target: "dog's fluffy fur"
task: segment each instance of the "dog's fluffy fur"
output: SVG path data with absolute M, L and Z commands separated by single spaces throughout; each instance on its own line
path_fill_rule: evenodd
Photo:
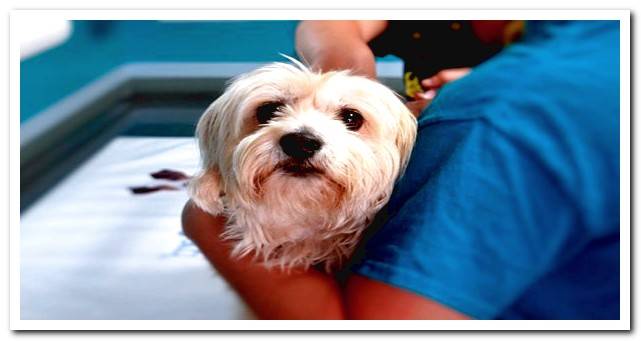
M 351 75 L 346 71 L 322 73 L 313 72 L 299 62 L 293 64 L 275 63 L 236 78 L 202 116 L 196 129 L 203 163 L 203 170 L 193 178 L 189 187 L 192 200 L 204 210 L 215 215 L 224 214 L 228 219 L 223 237 L 235 243 L 232 254 L 238 256 L 253 254 L 267 266 L 304 267 L 324 262 L 327 269 L 337 266 L 351 254 L 361 234 L 376 213 L 388 200 L 395 181 L 404 168 L 413 146 L 416 134 L 416 120 L 399 98 L 388 88 L 367 78 Z M 303 130 L 310 133 L 323 142 L 322 148 L 304 163 L 315 171 L 298 175 L 285 171 L 283 167 L 290 158 L 278 144 L 282 135 Z M 358 111 L 364 120 L 359 130 L 349 130 L 338 113 L 345 108 Z M 260 125 L 256 116 L 257 107 L 270 102 L 283 103 L 269 122 Z

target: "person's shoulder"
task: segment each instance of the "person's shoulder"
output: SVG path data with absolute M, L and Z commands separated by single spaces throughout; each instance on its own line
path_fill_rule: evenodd
M 515 113 L 531 114 L 532 109 L 549 113 L 553 111 L 582 121 L 588 117 L 605 119 L 618 108 L 619 94 L 618 46 L 613 38 L 619 31 L 611 29 L 611 22 L 601 22 L 586 24 L 579 22 L 557 23 L 536 23 L 529 25 L 529 34 L 521 41 L 508 46 L 496 56 L 474 68 L 468 75 L 443 87 L 422 119 L 425 123 L 451 119 L 492 118 L 503 108 Z
M 619 98 L 618 77 L 616 72 L 609 72 L 611 68 L 601 56 L 587 56 L 583 61 L 574 61 L 548 55 L 535 49 L 530 50 L 516 47 L 477 67 L 468 75 L 443 87 L 429 107 L 424 111 L 419 120 L 420 127 L 441 122 L 468 120 L 484 121 L 497 125 L 503 125 L 518 121 L 521 124 L 528 124 L 547 119 L 555 125 L 566 125 L 568 120 L 581 125 L 591 126 L 597 121 L 612 121 L 611 117 L 618 113 Z
M 524 93 L 515 98 L 514 93 L 514 84 L 510 85 L 505 80 L 501 81 L 501 75 L 478 76 L 478 72 L 474 71 L 463 78 L 444 86 L 433 101 L 422 113 L 418 120 L 419 128 L 423 128 L 427 126 L 457 122 L 465 122 L 469 125 L 480 124 L 491 122 L 495 116 L 507 110 L 515 100 L 519 102 L 525 101 L 528 94 Z

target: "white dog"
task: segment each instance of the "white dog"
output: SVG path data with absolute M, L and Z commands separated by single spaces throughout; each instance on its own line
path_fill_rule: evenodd
M 395 181 L 405 167 L 416 137 L 416 119 L 397 96 L 385 86 L 363 77 L 351 75 L 346 71 L 322 73 L 313 72 L 297 61 L 294 65 L 275 63 L 238 77 L 206 111 L 198 123 L 197 132 L 204 170 L 193 178 L 189 186 L 191 198 L 199 207 L 213 215 L 225 214 L 228 223 L 222 237 L 235 242 L 232 254 L 238 257 L 252 253 L 267 266 L 278 265 L 282 268 L 305 267 L 320 263 L 329 271 L 351 255 L 362 233 L 378 210 L 388 201 Z

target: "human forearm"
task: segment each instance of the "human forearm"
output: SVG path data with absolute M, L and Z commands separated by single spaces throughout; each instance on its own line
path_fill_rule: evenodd
M 230 250 L 230 244 L 218 238 L 225 224 L 225 219 L 221 217 L 213 217 L 200 210 L 190 201 L 185 207 L 183 213 L 183 228 L 188 237 L 195 243 L 217 270 L 239 294 L 260 319 L 343 319 L 344 315 L 341 290 L 333 278 L 324 273 L 312 269 L 307 271 L 293 270 L 288 273 L 277 269 L 269 270 L 258 264 L 252 262 L 251 257 L 244 257 L 240 259 L 234 259 L 229 256 Z
M 298 26 L 296 34 L 296 46 L 298 54 L 315 69 L 324 71 L 348 69 L 358 74 L 372 78 L 376 77 L 375 57 L 367 43 L 383 31 L 386 25 L 384 21 L 304 21 Z

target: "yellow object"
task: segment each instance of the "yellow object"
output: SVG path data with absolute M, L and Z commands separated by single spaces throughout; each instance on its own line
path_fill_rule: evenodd
M 410 72 L 405 72 L 404 77 L 404 84 L 406 95 L 411 98 L 414 98 L 417 93 L 421 93 L 423 90 L 420 84 L 420 80 Z

